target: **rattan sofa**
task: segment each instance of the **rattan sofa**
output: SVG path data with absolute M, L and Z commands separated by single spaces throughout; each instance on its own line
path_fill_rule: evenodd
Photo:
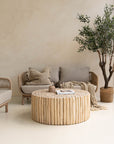
M 0 108 L 4 106 L 5 106 L 5 112 L 8 112 L 8 103 L 10 102 L 12 95 L 12 89 L 11 80 L 8 78 L 0 77 Z
M 29 97 L 31 97 L 31 94 L 34 90 L 38 90 L 38 89 L 47 89 L 49 87 L 49 85 L 37 85 L 37 86 L 29 86 L 25 84 L 26 82 L 23 80 L 24 75 L 26 74 L 26 72 L 23 72 L 23 73 L 19 74 L 19 76 L 18 76 L 18 84 L 19 84 L 19 89 L 22 95 L 22 105 L 24 104 L 24 98 L 27 98 L 28 99 Z M 67 71 L 67 74 L 66 77 L 64 77 L 65 73 L 62 70 L 61 68 L 59 69 L 58 74 L 59 75 L 59 79 L 58 82 L 55 83 L 55 86 L 58 86 L 58 84 L 61 80 L 65 81 L 64 80 L 67 81 L 67 80 L 70 80 L 70 76 L 72 77 L 71 80 L 77 80 L 78 77 L 77 78 L 75 78 L 75 70 L 72 71 L 71 72 L 68 72 L 68 69 L 64 71 Z M 98 88 L 98 78 L 97 75 L 94 72 L 89 72 L 89 69 L 85 71 L 88 71 L 89 79 L 90 82 L 96 86 L 96 92 Z M 82 75 L 84 75 L 84 71 L 83 70 L 85 70 L 83 69 L 82 71 L 83 71 L 83 74 Z M 67 76 L 68 75 L 68 73 L 70 73 L 70 76 Z M 76 87 L 77 89 L 78 87 Z M 73 76 L 74 76 L 74 79 Z M 69 77 L 69 79 L 68 78 Z M 71 68 L 70 68 L 71 69 Z M 77 69 L 76 69 L 77 70 Z M 80 73 L 80 72 L 79 72 Z M 87 72 L 86 72 L 87 73 Z M 83 77 L 83 76 L 82 76 Z M 64 77 L 64 78 L 63 77 Z M 63 79 L 62 79 L 63 78 Z M 83 80 L 83 79 L 82 79 Z M 85 81 L 85 80 L 84 80 Z M 25 89 L 26 88 L 26 89 Z M 26 91 L 27 90 L 27 91 Z

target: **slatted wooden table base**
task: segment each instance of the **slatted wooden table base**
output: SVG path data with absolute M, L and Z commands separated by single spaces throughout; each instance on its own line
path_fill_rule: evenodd
M 32 119 L 40 123 L 52 125 L 66 125 L 80 123 L 89 119 L 90 115 L 90 95 L 87 91 L 81 90 L 75 90 L 75 94 L 71 95 L 58 95 L 55 93 L 48 92 L 48 90 L 44 89 L 46 90 L 42 90 L 34 91 L 32 94 Z

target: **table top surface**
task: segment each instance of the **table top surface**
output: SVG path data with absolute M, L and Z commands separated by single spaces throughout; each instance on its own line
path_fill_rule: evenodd
M 64 98 L 69 97 L 67 98 L 74 97 L 79 97 L 90 96 L 90 93 L 88 91 L 76 89 L 71 89 L 75 91 L 75 93 L 73 94 L 65 94 L 59 95 L 53 92 L 49 92 L 49 90 L 47 89 L 43 89 L 39 90 L 33 91 L 32 96 L 40 97 L 49 98 Z M 70 89 L 65 89 L 68 90 Z

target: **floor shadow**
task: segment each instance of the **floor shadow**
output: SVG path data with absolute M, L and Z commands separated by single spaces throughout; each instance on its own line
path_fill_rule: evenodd
M 36 121 L 32 120 L 32 114 L 31 114 L 31 110 L 28 111 L 23 111 L 24 112 L 18 113 L 18 114 L 17 113 L 14 119 L 15 119 L 15 122 L 18 123 L 19 125 L 24 125 L 24 126 L 33 126 L 33 127 L 39 127 L 39 128 L 43 128 L 44 127 L 45 128 L 45 127 L 49 127 L 50 125 L 42 124 L 37 122 Z M 52 125 L 51 126 L 52 126 Z

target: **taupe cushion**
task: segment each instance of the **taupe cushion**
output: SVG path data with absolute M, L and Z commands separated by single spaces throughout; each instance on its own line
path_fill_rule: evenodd
M 21 88 L 24 93 L 31 94 L 33 91 L 41 89 L 48 89 L 50 85 L 24 85 L 22 86 L 21 87 Z
M 59 80 L 59 70 L 60 70 L 58 66 L 49 66 L 50 78 L 51 82 L 57 83 Z
M 42 84 L 47 85 L 51 84 L 50 80 L 49 79 L 49 69 L 48 68 L 46 69 L 42 72 L 40 72 L 34 68 L 29 68 L 29 81 L 31 82 L 26 82 L 27 85 L 44 85 Z
M 89 81 L 89 67 L 81 67 L 83 68 L 79 67 L 74 66 L 76 67 L 69 66 L 71 67 L 62 67 L 61 70 L 61 74 L 60 79 L 62 82 L 73 81 L 81 81 L 86 82 L 84 81 Z
M 0 105 L 6 102 L 11 99 L 12 95 L 12 90 L 2 89 L 0 89 Z

